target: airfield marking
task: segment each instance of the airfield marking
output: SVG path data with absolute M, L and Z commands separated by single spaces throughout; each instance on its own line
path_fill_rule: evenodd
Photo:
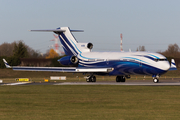
M 19 82 L 17 83 L 13 83 L 3 84 L 6 85 L 20 85 L 29 84 L 29 82 L 27 83 L 23 82 Z

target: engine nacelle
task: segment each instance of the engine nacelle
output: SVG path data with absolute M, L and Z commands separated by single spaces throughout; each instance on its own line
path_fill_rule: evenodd
M 88 43 L 87 46 L 87 48 L 92 49 L 93 48 L 93 44 L 92 43 Z
M 90 52 L 93 47 L 93 44 L 91 43 L 78 43 L 76 44 L 78 48 L 81 52 Z
M 62 58 L 57 61 L 59 62 L 63 65 L 71 65 L 69 66 L 73 65 L 77 65 L 79 61 L 79 59 L 75 56 L 66 56 Z

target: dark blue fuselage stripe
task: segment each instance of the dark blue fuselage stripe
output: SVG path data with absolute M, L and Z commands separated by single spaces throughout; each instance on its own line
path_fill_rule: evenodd
M 156 59 L 155 58 L 148 56 L 142 56 L 148 58 L 152 60 Z
M 62 35 L 59 36 L 60 41 L 63 46 L 63 48 L 65 52 L 66 55 L 73 55 L 73 54 L 69 48 L 63 40 L 61 39 Z M 61 37 L 60 38 L 60 36 L 61 36 Z M 65 48 L 64 49 L 64 47 L 65 47 Z
M 142 62 L 141 66 L 139 62 L 122 61 L 116 61 L 118 62 L 112 61 L 103 61 L 105 62 L 95 63 L 90 64 L 92 63 L 87 64 L 89 63 L 84 64 L 86 63 L 80 63 L 83 64 L 78 66 L 78 67 L 85 68 L 88 66 L 89 67 L 113 67 L 115 70 L 112 72 L 108 74 L 111 75 L 117 75 L 121 73 L 126 74 L 131 74 L 130 70 L 131 72 L 133 69 L 133 74 L 145 74 L 149 75 L 156 74 L 163 74 L 168 71 L 166 71 L 153 67 L 149 65 L 143 64 Z M 118 67 L 119 66 L 121 67 Z
M 72 50 L 73 48 L 73 50 L 77 55 L 78 53 L 74 47 L 69 41 L 68 39 L 64 34 L 64 33 L 59 34 L 61 35 L 61 36 L 71 48 Z M 70 55 L 73 55 L 73 53 L 63 41 L 64 45 L 64 46 L 67 50 L 67 47 L 69 51 L 70 50 L 72 54 Z

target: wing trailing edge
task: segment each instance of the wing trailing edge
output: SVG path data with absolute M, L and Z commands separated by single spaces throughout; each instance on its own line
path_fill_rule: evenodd
M 3 59 L 4 65 L 5 63 L 6 68 L 12 68 L 13 70 L 20 71 L 41 71 L 56 72 L 69 72 L 76 73 L 74 72 L 81 73 L 88 73 L 101 72 L 108 73 L 114 70 L 113 68 L 87 68 L 71 67 L 37 67 L 21 66 L 10 66 L 5 59 Z
M 12 69 L 18 71 L 42 71 L 57 72 L 69 72 L 76 73 L 74 72 L 81 73 L 87 73 L 102 72 L 108 73 L 114 70 L 111 68 L 86 68 L 70 67 L 34 67 L 18 66 L 13 66 Z

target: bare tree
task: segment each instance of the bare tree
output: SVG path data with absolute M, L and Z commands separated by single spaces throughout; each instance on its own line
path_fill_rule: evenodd
M 0 45 L 0 56 L 9 56 L 7 57 L 12 56 L 13 56 L 13 53 L 15 42 L 11 43 L 4 43 Z
M 175 58 L 180 57 L 180 50 L 179 46 L 175 43 L 176 44 L 171 44 L 169 45 L 167 50 L 161 53 L 164 55 L 170 57 L 177 57 Z
M 139 46 L 136 51 L 146 51 L 145 46 Z
M 41 56 L 39 51 L 36 51 L 32 49 L 32 48 L 27 45 L 21 40 L 22 41 L 15 41 L 11 43 L 4 43 L 0 45 L 0 56 L 5 56 L 9 57 L 14 55 L 14 54 L 15 49 L 14 51 L 16 45 L 17 48 L 17 44 L 18 46 L 21 42 L 22 44 L 27 50 L 28 56 L 34 58 L 40 57 Z

